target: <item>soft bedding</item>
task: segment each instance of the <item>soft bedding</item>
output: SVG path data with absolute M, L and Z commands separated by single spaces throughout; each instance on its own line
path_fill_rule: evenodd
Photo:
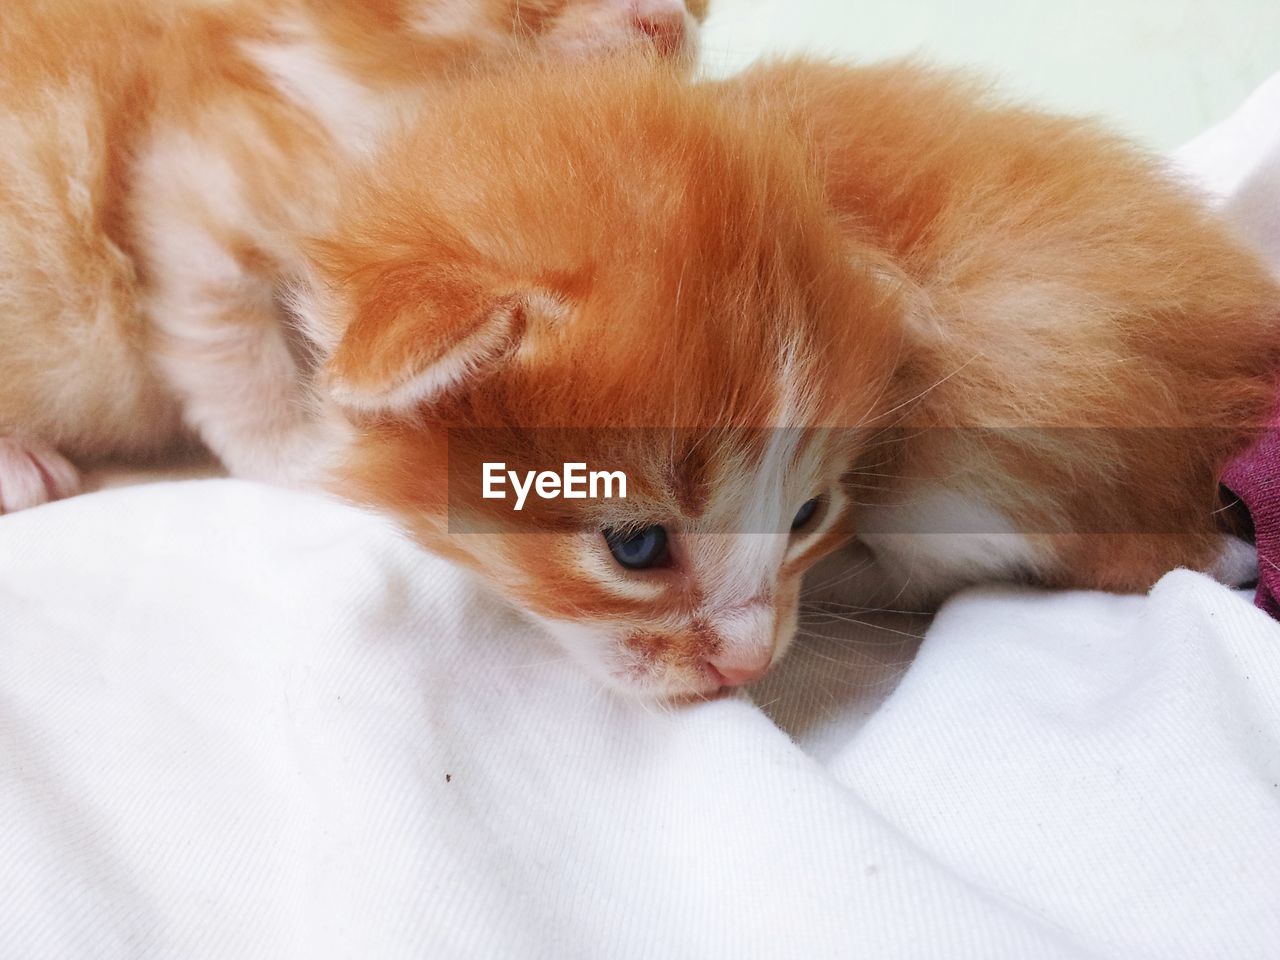
M 111 490 L 0 519 L 0 957 L 949 957 L 1274 958 L 1280 939 L 1280 627 L 1238 593 L 1189 572 L 1170 573 L 1147 598 L 986 587 L 952 599 L 917 642 L 923 623 L 826 605 L 809 613 L 807 636 L 782 670 L 751 692 L 679 710 L 623 701 L 601 691 L 528 623 L 480 593 L 463 574 L 410 546 L 383 520 L 327 500 L 228 480 L 208 480 Z M 1226 197 L 1267 168 L 1269 134 L 1280 121 L 1280 89 L 1273 81 L 1237 120 L 1197 141 L 1180 159 Z

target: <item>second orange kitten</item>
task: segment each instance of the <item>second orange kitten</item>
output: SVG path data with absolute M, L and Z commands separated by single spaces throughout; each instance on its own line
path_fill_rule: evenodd
M 310 475 L 333 433 L 316 413 L 280 298 L 296 235 L 320 229 L 331 215 L 346 163 L 367 155 L 447 79 L 508 56 L 572 57 L 619 48 L 646 47 L 683 62 L 692 54 L 695 21 L 681 0 L 348 0 L 8 0 L 0 27 L 0 513 L 70 494 L 79 486 L 77 464 L 164 452 L 193 432 L 235 475 L 286 482 Z

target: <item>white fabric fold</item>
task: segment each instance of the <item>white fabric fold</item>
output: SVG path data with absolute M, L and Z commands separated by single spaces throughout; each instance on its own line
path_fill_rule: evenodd
M 676 710 L 623 701 L 600 690 L 530 624 L 488 597 L 463 574 L 411 546 L 383 520 L 323 499 L 217 479 L 106 491 L 0 519 L 0 956 L 19 958 L 459 957 L 636 958 L 1272 958 L 1280 947 L 1280 629 L 1240 595 L 1189 572 L 1170 573 L 1147 598 L 992 588 L 967 592 L 946 605 L 915 654 L 917 623 L 901 618 L 866 627 L 851 616 L 820 617 L 783 670 L 749 695 Z M 1228 142 L 1200 141 L 1198 173 L 1211 183 L 1231 182 L 1227 166 L 1244 155 Z M 1280 101 L 1248 124 L 1280 123 Z

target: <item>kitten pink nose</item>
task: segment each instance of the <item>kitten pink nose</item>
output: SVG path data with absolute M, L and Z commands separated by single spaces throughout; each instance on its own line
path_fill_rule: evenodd
M 772 662 L 772 650 L 761 650 L 757 651 L 728 653 L 707 658 L 705 661 L 713 675 L 723 686 L 742 686 L 756 681 L 766 674 Z
M 662 57 L 671 57 L 680 51 L 686 40 L 687 26 L 683 2 L 676 0 L 638 0 L 633 16 L 633 25 L 638 32 L 648 38 Z

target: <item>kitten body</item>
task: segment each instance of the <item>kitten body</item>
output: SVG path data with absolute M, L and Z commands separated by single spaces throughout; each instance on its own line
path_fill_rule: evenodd
M 1259 260 L 1162 162 L 1088 123 L 1002 103 L 969 78 L 904 62 L 863 68 L 797 62 L 759 67 L 726 86 L 788 114 L 813 148 L 828 191 L 849 235 L 888 252 L 910 309 L 911 344 L 898 371 L 893 417 L 883 423 L 882 446 L 864 471 L 863 499 L 873 501 L 856 522 L 861 536 L 889 575 L 880 592 L 903 602 L 928 603 L 967 583 L 993 579 L 1030 580 L 1056 586 L 1129 591 L 1145 588 L 1179 565 L 1232 579 L 1247 575 L 1239 541 L 1225 535 L 1218 484 L 1225 463 L 1271 422 L 1280 349 L 1280 289 Z
M 450 77 L 504 57 L 534 53 L 571 57 L 614 47 L 653 45 L 672 58 L 688 57 L 694 22 L 680 0 L 180 0 L 17 0 L 0 17 L 0 507 L 9 511 L 73 492 L 79 483 L 75 463 L 163 454 L 194 433 L 236 475 L 286 482 L 313 474 L 341 424 L 320 412 L 306 382 L 306 363 L 281 309 L 282 288 L 297 258 L 293 237 L 320 229 L 332 216 L 342 177 Z
M 412 62 L 448 63 L 449 39 L 390 55 L 377 4 L 187 3 L 157 13 L 150 4 L 104 0 L 101 34 L 87 35 L 80 5 L 28 6 L 4 22 L 5 64 L 40 50 L 7 84 L 2 271 L 0 425 L 14 448 L 0 478 L 7 510 L 70 492 L 76 478 L 68 461 L 162 451 L 189 428 L 238 476 L 323 481 L 349 498 L 393 513 L 422 544 L 472 569 L 547 625 L 604 684 L 652 695 L 701 694 L 760 676 L 791 642 L 802 571 L 847 538 L 841 479 L 855 457 L 856 435 L 842 430 L 848 403 L 870 408 L 887 392 L 901 313 L 861 254 L 837 231 L 799 139 L 761 110 L 685 81 L 682 70 L 640 55 L 556 67 L 553 58 L 513 57 L 492 71 L 471 70 L 471 35 L 445 83 L 423 86 Z M 485 501 L 450 475 L 483 458 L 550 468 L 574 460 L 627 474 L 625 502 L 567 504 L 559 516 Z M 668 544 L 660 561 L 641 570 L 621 567 L 602 533 L 661 526 Z M 670 33 L 644 23 L 638 33 L 671 55 Z M 590 17 L 567 48 L 572 55 L 600 29 Z M 832 354 L 863 358 L 833 369 L 821 360 Z

